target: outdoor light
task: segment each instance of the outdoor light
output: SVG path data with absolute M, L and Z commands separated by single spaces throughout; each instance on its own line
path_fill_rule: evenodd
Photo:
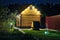
M 12 25 L 12 23 L 9 24 Z
M 12 29 L 12 25 L 14 24 L 10 23 L 10 29 Z
M 49 33 L 45 31 L 45 34 Z
M 32 6 L 32 10 L 33 9 L 36 7 Z
M 43 32 L 46 34 L 49 34 L 49 32 L 47 31 Z
M 38 11 L 37 14 L 38 16 L 40 13 L 40 11 Z
M 37 9 L 34 10 L 37 11 Z

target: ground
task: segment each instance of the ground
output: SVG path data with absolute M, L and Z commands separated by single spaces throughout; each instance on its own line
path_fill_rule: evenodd
M 23 33 L 17 29 L 13 30 L 15 31 L 9 32 L 0 32 L 0 39 L 3 40 L 60 40 L 60 32 L 56 31 L 52 31 L 48 30 L 49 31 L 45 30 L 21 30 L 25 32 L 26 33 Z

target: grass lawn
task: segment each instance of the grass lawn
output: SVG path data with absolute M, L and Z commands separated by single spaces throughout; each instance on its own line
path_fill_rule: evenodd
M 22 33 L 18 30 L 14 30 L 14 31 L 10 33 L 11 32 L 0 32 L 0 40 L 60 40 L 60 32 L 51 31 L 41 30 L 22 30 L 26 33 L 24 34 Z M 44 33 L 47 32 L 49 33 Z
M 47 30 L 49 31 L 45 30 L 23 30 L 25 33 L 35 35 L 40 36 L 44 35 L 42 36 L 60 36 L 60 32 L 54 31 Z M 48 33 L 45 33 L 46 32 Z
M 60 40 L 60 32 L 54 31 L 47 30 L 49 31 L 45 30 L 24 30 L 23 31 L 27 33 L 25 34 L 29 34 L 33 36 L 39 40 L 41 39 L 43 40 L 47 39 L 45 40 Z

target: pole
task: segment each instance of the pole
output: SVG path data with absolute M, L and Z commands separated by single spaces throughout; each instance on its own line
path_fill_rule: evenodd
M 22 27 L 22 15 L 21 13 L 20 20 L 20 27 Z

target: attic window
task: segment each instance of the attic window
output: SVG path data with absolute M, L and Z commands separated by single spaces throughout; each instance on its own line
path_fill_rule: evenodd
M 30 10 L 32 10 L 32 7 L 30 7 Z

